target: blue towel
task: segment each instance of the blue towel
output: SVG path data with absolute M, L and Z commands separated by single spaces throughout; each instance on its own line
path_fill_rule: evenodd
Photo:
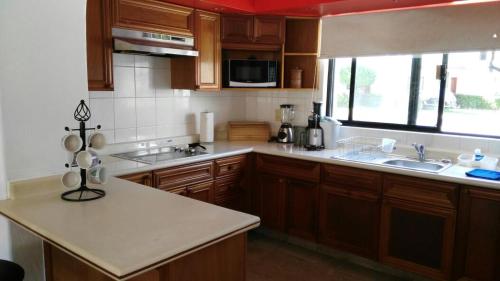
M 500 172 L 495 171 L 491 170 L 479 169 L 474 169 L 466 173 L 466 175 L 470 177 L 480 178 L 484 179 L 493 180 L 500 180 Z

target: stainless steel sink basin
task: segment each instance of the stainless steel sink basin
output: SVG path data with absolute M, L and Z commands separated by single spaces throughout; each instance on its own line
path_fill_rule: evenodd
M 435 162 L 421 162 L 412 160 L 404 159 L 393 159 L 395 160 L 390 160 L 383 162 L 383 164 L 402 168 L 431 172 L 438 173 L 442 171 L 451 166 L 451 164 Z

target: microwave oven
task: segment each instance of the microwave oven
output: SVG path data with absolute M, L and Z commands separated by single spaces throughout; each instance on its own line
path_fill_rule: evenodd
M 268 88 L 277 87 L 278 85 L 277 81 L 278 77 L 278 61 L 261 60 L 249 59 L 247 60 L 225 60 L 223 67 L 223 86 L 227 87 Z

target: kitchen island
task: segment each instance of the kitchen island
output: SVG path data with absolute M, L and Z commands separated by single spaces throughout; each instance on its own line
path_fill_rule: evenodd
M 107 194 L 103 199 L 86 202 L 68 202 L 60 199 L 60 194 L 64 189 L 57 176 L 42 179 L 19 182 L 11 187 L 9 200 L 0 201 L 0 213 L 42 239 L 44 243 L 44 251 L 47 280 L 149 280 L 153 281 L 172 280 L 245 280 L 246 231 L 258 227 L 260 221 L 258 217 L 234 211 L 159 190 L 146 188 L 140 185 L 112 177 L 105 186 Z

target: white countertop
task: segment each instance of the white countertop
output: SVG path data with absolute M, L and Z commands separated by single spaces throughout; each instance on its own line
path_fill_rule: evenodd
M 113 157 L 105 157 L 103 160 L 104 164 L 110 169 L 111 174 L 116 176 L 164 168 L 230 156 L 240 154 L 252 152 L 281 156 L 324 163 L 340 165 L 391 173 L 424 178 L 462 184 L 496 189 L 500 189 L 500 181 L 493 181 L 467 177 L 464 172 L 471 170 L 471 168 L 454 165 L 439 174 L 435 173 L 412 170 L 370 163 L 344 160 L 331 158 L 338 152 L 334 150 L 308 151 L 302 148 L 287 144 L 268 143 L 258 142 L 231 142 L 221 141 L 206 145 L 209 154 L 175 160 L 151 165 L 139 163 L 132 161 L 120 159 Z
M 21 189 L 13 199 L 0 201 L 0 213 L 14 221 L 50 243 L 70 253 L 116 280 L 123 280 L 166 263 L 187 253 L 258 226 L 261 221 L 258 217 L 234 211 L 152 188 L 145 188 L 140 185 L 113 177 L 103 188 L 107 194 L 104 198 L 86 202 L 68 202 L 60 199 L 60 195 L 64 189 L 58 177 L 50 177 L 39 180 L 33 180 L 17 184 L 17 189 Z M 34 194 L 28 190 L 37 190 Z

